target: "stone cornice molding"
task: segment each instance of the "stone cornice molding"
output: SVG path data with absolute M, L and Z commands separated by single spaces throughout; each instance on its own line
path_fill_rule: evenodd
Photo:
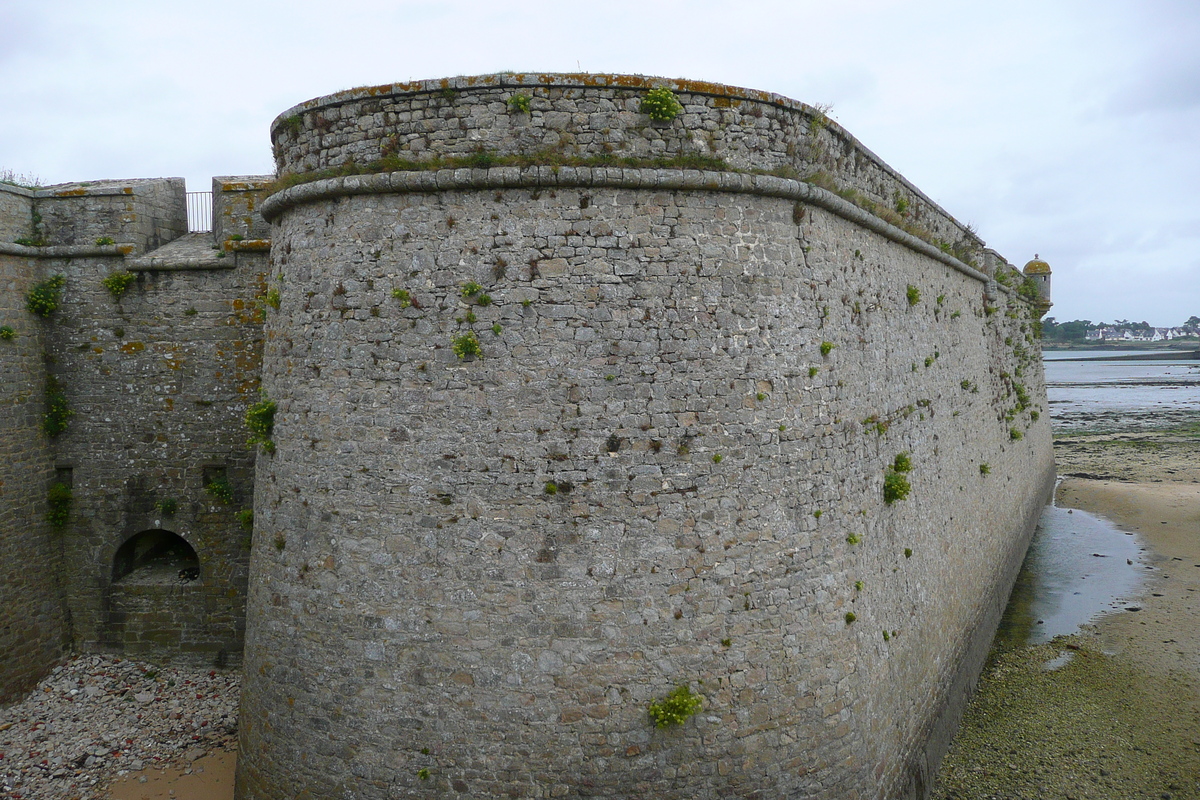
M 268 197 L 262 204 L 261 212 L 268 221 L 274 222 L 289 208 L 315 201 L 353 195 L 524 188 L 600 188 L 729 192 L 779 198 L 814 205 L 844 218 L 984 283 L 990 279 L 983 272 L 962 262 L 938 248 L 864 210 L 831 192 L 803 181 L 767 175 L 721 171 L 607 167 L 534 166 L 524 167 L 465 168 L 352 175 L 319 180 L 290 187 Z

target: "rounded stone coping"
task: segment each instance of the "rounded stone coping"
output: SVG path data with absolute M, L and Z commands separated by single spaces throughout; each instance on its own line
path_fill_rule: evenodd
M 155 257 L 143 257 L 127 262 L 126 267 L 132 272 L 156 272 L 201 270 L 205 271 L 214 270 L 229 270 L 236 269 L 238 265 L 234 258 L 220 259 L 215 255 L 201 258 Z
M 0 242 L 0 255 L 39 258 L 71 259 L 76 258 L 125 258 L 124 268 L 134 272 L 157 271 L 216 270 L 231 270 L 237 267 L 236 259 L 219 259 L 215 254 L 197 258 L 161 257 L 150 255 L 130 257 L 135 248 L 130 244 L 101 245 L 69 245 L 29 246 Z M 248 240 L 237 243 L 251 246 L 231 248 L 236 251 L 263 252 L 269 249 L 269 240 Z
M 279 114 L 272 122 L 270 128 L 272 140 L 278 127 L 290 117 L 303 113 L 367 99 L 453 90 L 480 88 L 556 88 L 560 89 L 583 88 L 608 88 L 638 90 L 666 87 L 671 91 L 762 102 L 814 115 L 818 110 L 806 104 L 779 94 L 718 83 L 677 78 L 626 74 L 558 73 L 532 73 L 498 73 L 485 75 L 463 76 L 356 87 L 304 101 Z M 836 122 L 829 120 L 829 125 L 839 131 L 845 132 Z
M 989 280 L 985 273 L 960 261 L 941 250 L 826 190 L 803 181 L 766 175 L 719 171 L 608 167 L 534 166 L 526 167 L 462 168 L 424 171 L 410 171 L 342 176 L 296 185 L 268 197 L 260 208 L 264 218 L 273 223 L 289 208 L 324 199 L 353 195 L 523 188 L 604 188 L 658 190 L 711 191 L 749 194 L 791 200 L 815 205 L 940 262 L 983 283 Z
M 127 257 L 134 249 L 134 245 L 122 243 L 110 245 L 60 245 L 30 246 L 0 242 L 0 254 L 41 258 L 123 257 Z

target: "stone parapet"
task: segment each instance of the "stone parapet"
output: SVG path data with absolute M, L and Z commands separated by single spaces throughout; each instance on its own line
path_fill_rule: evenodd
M 34 191 L 23 187 L 0 183 L 0 243 L 9 243 L 16 239 L 33 236 L 32 218 Z
M 732 170 L 768 172 L 803 178 L 819 173 L 887 208 L 903 208 L 905 215 L 947 243 L 963 242 L 973 251 L 982 245 L 974 235 L 819 109 L 776 94 L 705 82 L 627 75 L 504 73 L 352 89 L 309 101 L 282 113 L 271 126 L 278 174 L 284 176 L 355 165 L 364 166 L 387 156 L 430 164 L 440 158 L 465 158 L 479 155 L 520 156 L 550 164 L 572 159 L 647 159 L 692 156 L 720 159 Z M 671 88 L 681 105 L 681 113 L 669 122 L 655 122 L 639 110 L 642 98 L 651 87 Z M 518 110 L 513 99 L 528 97 L 529 112 Z
M 36 191 L 34 212 L 39 216 L 34 235 L 50 246 L 94 246 L 97 241 L 106 239 L 131 245 L 134 253 L 139 254 L 156 249 L 187 233 L 186 200 L 183 178 L 166 178 L 117 181 L 94 181 L 64 184 L 42 188 Z
M 271 176 L 220 176 L 213 178 L 213 235 L 216 242 L 221 245 L 237 236 L 241 240 L 270 240 L 270 227 L 259 212 L 259 207 L 267 194 L 269 184 L 273 180 Z

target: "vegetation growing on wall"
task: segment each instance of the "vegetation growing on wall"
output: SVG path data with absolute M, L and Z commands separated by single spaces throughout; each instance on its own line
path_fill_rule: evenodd
M 50 437 L 56 436 L 66 430 L 70 419 L 74 413 L 70 408 L 65 394 L 56 378 L 52 375 L 47 377 L 45 389 L 45 400 L 46 408 L 43 418 L 43 430 Z
M 268 397 L 264 391 L 260 400 L 248 408 L 245 415 L 245 423 L 251 433 L 247 443 L 252 447 L 260 444 L 265 452 L 272 453 L 276 450 L 272 437 L 274 420 L 276 409 L 276 403 Z
M 968 225 L 963 234 L 956 242 L 950 243 L 938 238 L 931 232 L 909 218 L 908 214 L 902 214 L 885 205 L 876 202 L 852 188 L 842 188 L 832 176 L 822 171 L 817 171 L 803 178 L 804 181 L 834 194 L 913 236 L 937 247 L 946 253 L 971 266 L 976 266 L 973 254 L 978 244 L 974 230 Z M 782 177 L 797 177 L 787 175 Z
M 667 695 L 652 702 L 649 707 L 649 715 L 657 728 L 666 728 L 683 724 L 688 718 L 701 710 L 703 704 L 701 695 L 693 694 L 688 686 L 681 685 Z
M 24 174 L 18 173 L 9 168 L 0 168 L 0 184 L 6 184 L 29 189 L 35 189 L 39 188 L 43 185 L 41 180 L 38 176 L 31 174 Z
M 206 492 L 220 503 L 227 505 L 233 502 L 233 490 L 231 485 L 226 478 L 222 476 L 218 476 L 213 478 L 205 487 Z
M 523 113 L 528 114 L 531 110 L 531 97 L 523 93 L 516 93 L 509 98 L 507 103 L 510 111 L 517 113 Z
M 659 122 L 668 122 L 675 119 L 683 110 L 682 106 L 671 90 L 665 87 L 657 87 L 649 90 L 640 102 L 640 110 L 653 120 Z
M 452 337 L 452 350 L 459 359 L 466 359 L 469 357 L 482 357 L 482 351 L 480 343 L 476 335 L 473 331 L 468 331 L 467 333 Z
M 16 331 L 10 326 L 4 325 L 0 327 L 0 340 L 7 341 L 13 340 L 16 336 Z
M 1037 303 L 1041 301 L 1041 297 L 1036 280 L 1030 276 L 1024 276 L 1017 288 L 1017 294 L 1032 303 Z
M 114 301 L 119 301 L 132 283 L 136 281 L 136 275 L 126 270 L 119 270 L 110 274 L 102 280 L 102 284 L 110 293 Z
M 61 292 L 66 282 L 65 275 L 57 274 L 47 280 L 35 285 L 26 296 L 26 309 L 34 314 L 45 318 L 58 309 L 61 301 Z
M 56 528 L 61 528 L 66 526 L 69 520 L 70 510 L 72 502 L 72 490 L 67 484 L 59 482 L 54 484 L 49 488 L 47 497 L 48 505 L 46 516 L 47 521 Z
M 402 310 L 410 307 L 419 307 L 409 291 L 403 288 L 396 288 L 392 290 L 392 296 L 399 301 L 399 305 Z
M 888 468 L 884 481 L 883 493 L 885 502 L 889 505 L 897 501 L 906 499 L 910 492 L 911 487 L 905 473 L 911 472 L 913 465 L 908 452 L 902 452 L 896 455 L 892 463 Z

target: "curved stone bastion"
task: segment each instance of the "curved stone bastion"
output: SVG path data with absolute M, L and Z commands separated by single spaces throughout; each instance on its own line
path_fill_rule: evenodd
M 273 231 L 262 385 L 276 407 L 272 451 L 258 455 L 237 796 L 248 798 L 541 797 L 721 797 L 876 798 L 922 795 L 979 669 L 1054 474 L 1034 305 L 1005 286 L 1008 265 L 821 112 L 779 96 L 711 84 L 623 76 L 510 74 L 353 90 L 300 104 L 272 125 L 281 187 L 262 207 Z M 649 708 L 683 685 L 702 705 L 680 724 L 657 727 Z M 640 109 L 648 89 L 669 87 L 682 108 L 672 120 L 654 121 Z

